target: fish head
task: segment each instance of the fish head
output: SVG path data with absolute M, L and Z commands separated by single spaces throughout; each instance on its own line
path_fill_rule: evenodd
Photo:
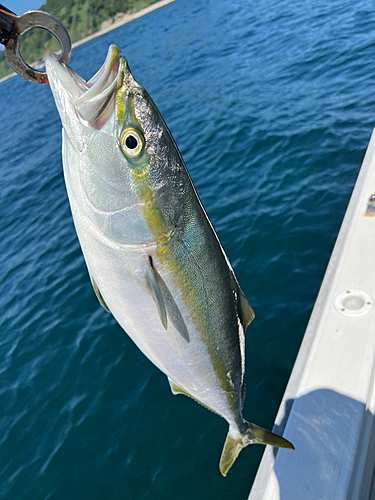
M 68 66 L 60 62 L 53 53 L 46 58 L 46 70 L 55 101 L 63 126 L 63 154 L 64 172 L 70 201 L 83 212 L 109 237 L 119 243 L 151 243 L 168 231 L 159 215 L 155 215 L 155 192 L 164 193 L 166 182 L 164 167 L 179 153 L 161 116 L 145 89 L 134 80 L 125 58 L 119 55 L 119 49 L 111 44 L 104 64 L 92 79 L 87 82 Z M 149 227 L 151 218 L 153 227 Z

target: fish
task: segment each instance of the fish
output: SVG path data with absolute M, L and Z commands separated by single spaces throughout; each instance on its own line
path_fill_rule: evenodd
M 218 466 L 224 477 L 242 449 L 249 444 L 258 443 L 284 448 L 295 449 L 288 440 L 245 420 L 242 415 L 245 387 L 245 330 L 254 318 L 254 313 L 242 290 L 216 233 L 203 207 L 172 135 L 147 91 L 133 78 L 127 62 L 116 45 L 110 45 L 103 67 L 87 82 L 52 53 L 45 60 L 48 79 L 62 124 L 62 153 L 64 177 L 74 223 L 94 291 L 100 303 L 117 321 L 138 347 L 167 377 L 173 394 L 184 394 L 225 419 L 230 425 Z

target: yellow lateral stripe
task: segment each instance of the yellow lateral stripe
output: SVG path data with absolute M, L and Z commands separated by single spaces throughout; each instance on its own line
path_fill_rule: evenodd
M 169 239 L 170 232 L 162 214 L 156 205 L 156 201 L 151 187 L 148 172 L 147 170 L 141 173 L 137 173 L 133 171 L 133 178 L 137 186 L 139 197 L 144 204 L 141 208 L 147 225 L 155 242 L 157 243 L 156 254 L 159 260 L 172 274 L 176 285 L 181 292 L 182 297 L 190 313 L 191 319 L 202 336 L 202 340 L 206 346 L 212 359 L 215 360 L 213 367 L 227 395 L 228 402 L 233 411 L 238 411 L 236 403 L 232 396 L 232 388 L 230 387 L 225 368 L 215 349 L 210 347 L 209 336 L 210 327 L 203 307 L 198 295 L 190 285 L 190 277 L 186 269 L 179 260 L 178 261 L 170 250 Z
M 187 269 L 174 253 L 171 244 L 171 236 L 175 230 L 169 228 L 163 215 L 159 209 L 152 188 L 149 173 L 149 161 L 143 161 L 133 165 L 129 162 L 133 179 L 139 198 L 142 203 L 142 211 L 144 219 L 156 244 L 156 255 L 160 262 L 171 272 L 175 284 L 181 293 L 181 297 L 190 313 L 190 319 L 200 333 L 202 342 L 206 345 L 215 372 L 227 397 L 228 403 L 234 413 L 238 411 L 236 397 L 228 379 L 225 367 L 216 347 L 210 340 L 211 327 L 205 309 L 197 291 L 192 285 L 191 277 Z M 120 126 L 131 125 L 143 130 L 135 115 L 133 99 L 130 92 L 123 86 L 117 93 L 116 99 L 118 121 Z

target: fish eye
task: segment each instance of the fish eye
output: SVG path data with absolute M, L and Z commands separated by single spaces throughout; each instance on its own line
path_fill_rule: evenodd
M 134 129 L 128 128 L 121 133 L 120 140 L 120 145 L 123 152 L 126 155 L 133 158 L 138 157 L 142 151 L 144 146 L 144 140 L 140 133 Z

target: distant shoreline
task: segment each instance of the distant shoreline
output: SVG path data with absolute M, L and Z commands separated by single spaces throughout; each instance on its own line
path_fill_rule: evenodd
M 175 1 L 176 0 L 159 0 L 159 1 L 141 10 L 131 14 L 125 14 L 123 18 L 118 22 L 113 24 L 106 28 L 100 30 L 72 44 L 72 48 L 77 47 L 89 41 L 115 29 L 149 13 L 162 7 Z
M 159 1 L 139 11 L 129 14 L 125 14 L 123 18 L 118 22 L 112 24 L 106 28 L 100 30 L 80 40 L 73 43 L 71 48 L 73 49 L 91 40 L 101 36 L 126 24 L 149 13 L 175 1 L 176 0 L 159 0 Z M 16 75 L 17 74 L 13 72 L 0 79 L 0 83 L 1 83 Z

